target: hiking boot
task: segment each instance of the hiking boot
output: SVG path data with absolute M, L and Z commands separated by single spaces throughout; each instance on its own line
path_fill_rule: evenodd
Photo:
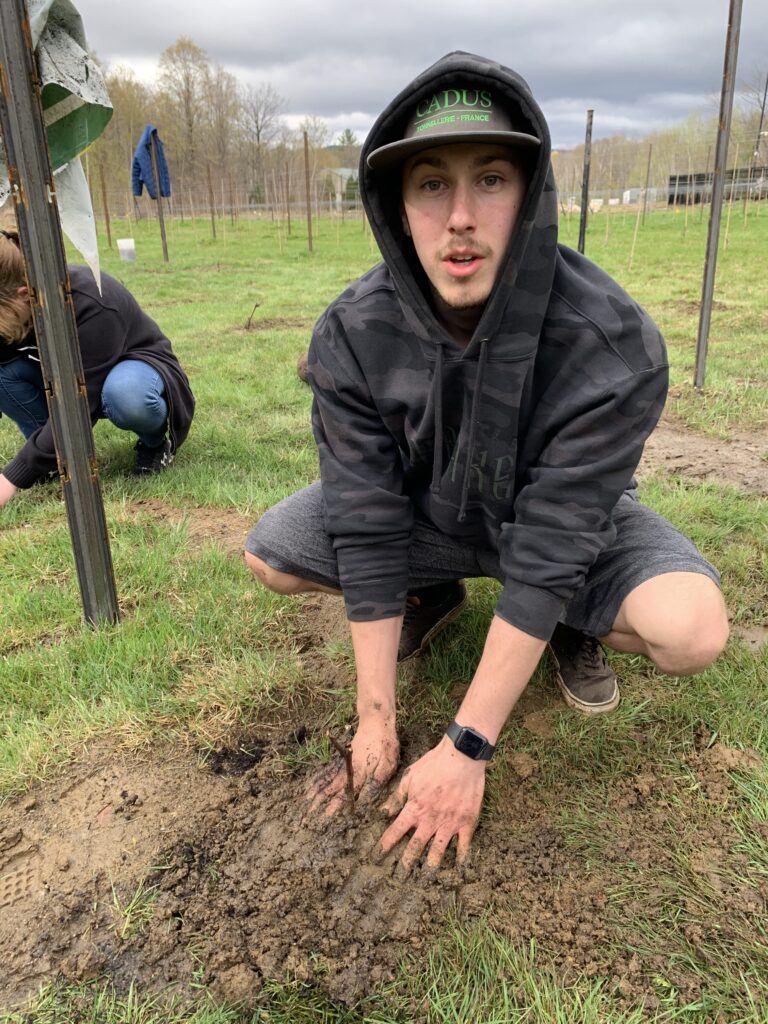
M 467 591 L 462 581 L 452 581 L 446 583 L 419 589 L 408 594 L 398 653 L 398 663 L 402 663 L 424 652 L 433 638 L 452 620 L 457 617 L 467 601 Z
M 596 638 L 558 622 L 549 644 L 557 669 L 557 681 L 566 704 L 574 710 L 590 715 L 605 713 L 617 707 L 620 697 L 616 676 L 606 660 L 604 649 Z
M 170 442 L 167 438 L 158 446 L 153 448 L 146 445 L 139 440 L 135 445 L 136 457 L 132 475 L 138 477 L 157 474 L 171 465 L 174 457 Z

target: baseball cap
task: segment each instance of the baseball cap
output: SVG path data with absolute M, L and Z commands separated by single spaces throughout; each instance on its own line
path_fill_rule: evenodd
M 522 147 L 538 147 L 541 141 L 529 132 L 528 125 L 515 124 L 508 111 L 499 104 L 491 90 L 458 84 L 423 96 L 410 114 L 402 139 L 374 149 L 367 157 L 368 166 L 373 170 L 385 169 L 401 162 L 420 150 L 452 143 L 474 142 Z

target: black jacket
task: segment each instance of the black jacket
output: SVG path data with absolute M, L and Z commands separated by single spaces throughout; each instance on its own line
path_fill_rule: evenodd
M 69 266 L 69 273 L 89 407 L 92 423 L 102 417 L 101 392 L 110 370 L 120 361 L 133 358 L 146 362 L 157 370 L 165 383 L 165 398 L 169 406 L 169 435 L 174 451 L 187 437 L 193 416 L 195 401 L 186 375 L 172 350 L 170 342 L 158 326 L 140 307 L 137 301 L 123 285 L 107 274 L 101 274 L 102 290 L 100 294 L 90 269 L 81 266 Z M 17 488 L 27 488 L 56 467 L 57 463 L 50 421 L 29 437 L 16 456 L 1 471 Z M 0 345 L 5 355 L 12 351 L 21 357 L 30 358 L 29 346 L 35 342 L 32 332 L 19 346 Z
M 610 277 L 584 257 L 557 244 L 557 207 L 546 121 L 522 78 L 499 64 L 464 53 L 452 53 L 424 72 L 387 107 L 370 132 L 361 156 L 361 193 L 384 260 L 339 297 L 319 320 L 313 336 L 308 367 L 315 398 L 313 424 L 319 450 L 327 529 L 334 542 L 348 614 L 352 619 L 371 620 L 401 614 L 407 589 L 408 551 L 415 507 L 446 534 L 498 551 L 505 580 L 496 610 L 499 616 L 531 635 L 548 639 L 565 604 L 580 586 L 596 558 L 616 535 L 610 514 L 638 464 L 645 440 L 660 415 L 668 383 L 664 342 L 652 320 Z M 423 272 L 401 222 L 399 172 L 374 172 L 365 165 L 368 152 L 401 137 L 403 125 L 417 102 L 459 82 L 493 90 L 541 144 L 516 228 L 498 278 L 471 341 L 464 349 L 447 334 L 435 316 Z

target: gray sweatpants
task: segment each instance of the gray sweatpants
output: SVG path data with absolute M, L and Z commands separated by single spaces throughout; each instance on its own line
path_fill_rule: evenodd
M 671 572 L 694 572 L 703 574 L 719 585 L 719 573 L 700 553 L 693 543 L 670 523 L 626 493 L 620 499 L 612 515 L 618 532 L 614 543 L 599 555 L 583 585 L 565 608 L 564 622 L 595 637 L 608 634 L 623 602 L 630 592 L 646 580 Z M 339 589 L 337 560 L 324 526 L 321 485 L 317 482 L 270 507 L 248 535 L 245 548 L 275 570 Z M 449 580 L 489 576 L 503 582 L 497 551 L 469 545 L 439 532 L 430 522 L 417 514 L 409 551 L 409 590 Z

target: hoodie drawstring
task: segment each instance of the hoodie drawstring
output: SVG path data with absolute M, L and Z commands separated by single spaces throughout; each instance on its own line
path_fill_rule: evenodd
M 483 384 L 484 372 L 487 355 L 487 340 L 483 339 L 481 343 L 477 372 L 471 408 L 469 437 L 466 452 L 466 462 L 462 485 L 460 504 L 457 521 L 464 522 L 466 518 L 466 508 L 468 501 L 470 479 L 475 443 L 479 402 Z
M 434 441 L 432 478 L 430 489 L 433 494 L 438 493 L 440 488 L 442 473 L 443 427 L 442 390 L 443 360 L 443 341 L 437 339 L 436 364 L 432 382 L 432 390 L 434 397 Z

